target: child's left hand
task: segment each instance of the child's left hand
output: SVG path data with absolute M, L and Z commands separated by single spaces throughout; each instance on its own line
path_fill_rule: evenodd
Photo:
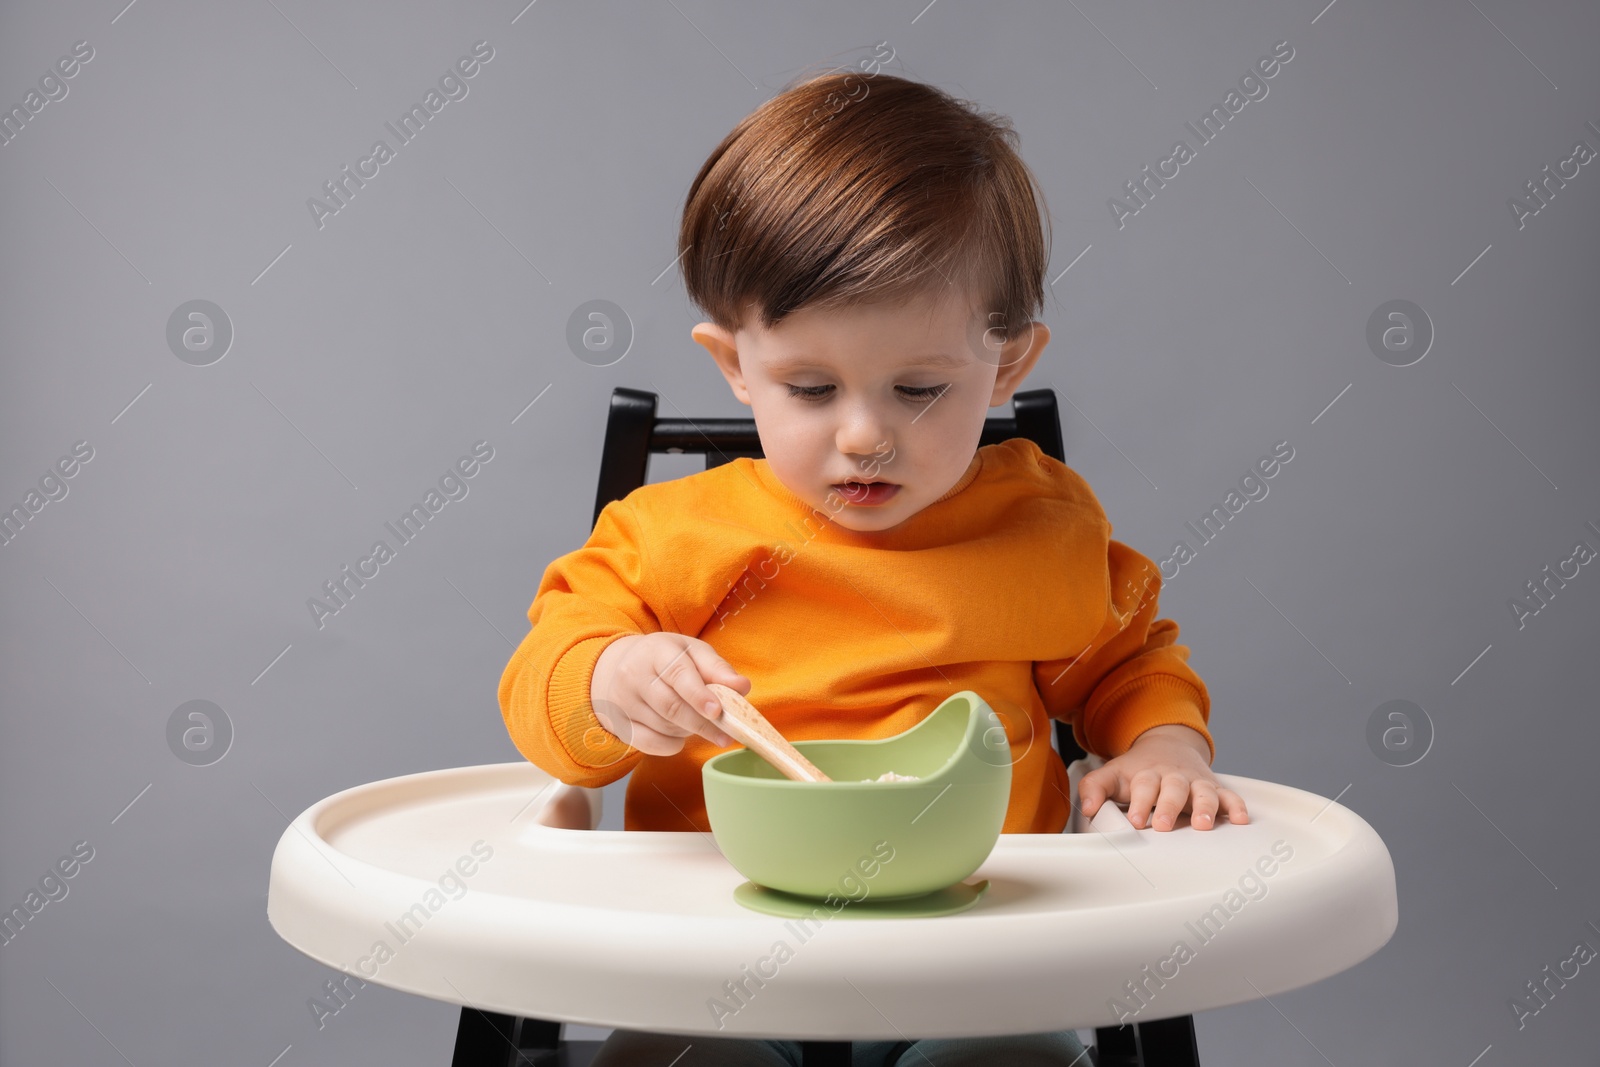
M 1192 808 L 1190 823 L 1196 830 L 1212 830 L 1219 806 L 1230 822 L 1248 823 L 1245 803 L 1237 793 L 1220 785 L 1208 766 L 1209 748 L 1203 736 L 1186 726 L 1171 723 L 1141 732 L 1127 751 L 1084 775 L 1079 784 L 1080 803 L 1085 818 L 1091 818 L 1106 800 L 1128 804 L 1127 817 L 1136 829 L 1152 823 L 1157 831 L 1171 831 L 1179 814 Z M 1148 817 L 1154 804 L 1154 820 Z

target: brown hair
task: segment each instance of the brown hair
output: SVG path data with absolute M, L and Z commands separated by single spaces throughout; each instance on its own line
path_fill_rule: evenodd
M 705 161 L 688 192 L 677 242 L 686 293 L 714 322 L 731 331 L 743 326 L 751 309 L 767 329 L 802 307 L 829 308 L 913 296 L 946 282 L 958 284 L 987 314 L 986 325 L 1021 326 L 1042 307 L 1049 220 L 1034 178 L 1017 153 L 1011 121 L 923 83 L 892 75 L 835 71 L 804 80 L 771 98 L 737 124 Z

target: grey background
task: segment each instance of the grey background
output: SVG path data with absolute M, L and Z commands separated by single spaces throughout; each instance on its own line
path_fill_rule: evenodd
M 745 414 L 687 330 L 698 320 L 672 267 L 677 218 L 695 169 L 730 126 L 804 68 L 855 64 L 887 40 L 896 72 L 930 81 L 1013 117 L 1055 219 L 1049 349 L 1028 383 L 1063 395 L 1068 459 L 1096 489 L 1122 540 L 1158 558 L 1278 440 L 1295 458 L 1169 586 L 1162 601 L 1213 693 L 1218 768 L 1336 796 L 1379 830 L 1398 865 L 1401 925 L 1376 957 L 1310 988 L 1196 1018 L 1208 1064 L 1589 1063 L 1600 977 L 1590 965 L 1520 1031 L 1507 1002 L 1600 922 L 1590 789 L 1600 737 L 1592 677 L 1600 573 L 1590 565 L 1521 630 L 1506 602 L 1600 523 L 1594 319 L 1600 163 L 1591 163 L 1519 231 L 1506 201 L 1600 126 L 1600 8 L 1580 3 L 1229 0 L 1199 4 L 719 3 L 202 3 L 7 4 L 0 28 L 0 103 L 9 109 L 79 39 L 96 55 L 1 153 L 0 502 L 10 507 L 79 439 L 95 456 L 0 554 L 4 634 L 0 903 L 8 910 L 80 839 L 96 854 L 0 957 L 0 1063 L 251 1063 L 447 1063 L 457 1008 L 370 985 L 319 1032 L 306 1002 L 333 973 L 278 939 L 264 916 L 269 859 L 290 817 L 333 791 L 398 774 L 514 759 L 494 690 L 545 565 L 587 536 L 607 397 L 616 384 L 660 391 L 663 414 Z M 320 631 L 304 604 L 480 438 L 496 451 L 469 489 Z M 1296 55 L 1211 145 L 1119 231 L 1107 200 L 1284 38 Z M 319 231 L 305 205 L 480 39 L 496 51 L 456 100 Z M 1364 342 L 1368 315 L 1392 298 L 1419 303 L 1438 331 L 1430 353 L 1409 368 L 1381 363 Z M 596 369 L 566 348 L 567 316 L 596 297 L 621 304 L 637 333 L 626 359 Z M 215 301 L 236 331 L 227 356 L 205 368 L 179 361 L 165 342 L 168 316 L 191 299 Z M 1368 717 L 1392 698 L 1417 702 L 1437 733 L 1422 762 L 1394 768 L 1367 746 Z M 236 734 L 224 760 L 195 768 L 167 748 L 168 717 L 196 698 L 223 707 Z M 608 791 L 607 827 L 620 826 L 621 783 Z

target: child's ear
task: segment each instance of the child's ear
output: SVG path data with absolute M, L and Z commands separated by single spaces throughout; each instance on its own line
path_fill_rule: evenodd
M 1009 402 L 1013 394 L 1020 386 L 1036 364 L 1049 340 L 1050 330 L 1043 322 L 1031 321 L 1026 329 L 1008 340 L 998 351 L 1000 362 L 989 407 L 996 407 Z
M 747 407 L 751 402 L 741 369 L 735 338 L 729 331 L 711 322 L 701 322 L 691 330 L 691 337 L 707 349 L 728 382 L 736 398 Z

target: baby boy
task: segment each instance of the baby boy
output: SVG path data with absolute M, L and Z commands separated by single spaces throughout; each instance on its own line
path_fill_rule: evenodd
M 988 410 L 1007 404 L 1041 357 L 1050 331 L 1032 316 L 1042 308 L 1049 218 L 1008 122 L 928 85 L 878 72 L 818 76 L 781 92 L 741 121 L 713 151 L 690 186 L 678 239 L 685 290 L 708 317 L 691 332 L 754 418 L 764 454 L 641 488 L 604 508 L 586 545 L 548 565 L 529 612 L 531 628 L 505 669 L 498 691 L 505 722 L 518 751 L 562 782 L 598 788 L 631 773 L 623 815 L 625 830 L 707 830 L 700 765 L 734 741 L 713 724 L 721 711 L 708 681 L 743 692 L 789 740 L 887 737 L 911 728 L 950 694 L 971 688 L 997 712 L 1006 730 L 1014 767 L 1004 833 L 1062 833 L 1071 810 L 1065 768 L 1049 742 L 1051 720 L 1069 721 L 1079 745 L 1107 761 L 1082 779 L 1079 796 L 1086 817 L 1108 801 L 1126 805 L 1133 826 L 1167 832 L 1186 811 L 1195 830 L 1248 819 L 1244 801 L 1213 777 L 1208 695 L 1172 622 L 1156 618 L 1160 573 L 1151 560 L 1110 537 L 1111 527 L 1085 480 L 1023 437 L 977 447 Z M 1072 1030 L 1048 1034 L 914 1044 L 930 1062 L 1069 1062 L 1083 1049 Z M 699 1039 L 681 1064 L 795 1061 L 795 1042 Z M 652 1040 L 668 1063 L 689 1040 L 618 1030 L 594 1063 L 642 1061 Z M 893 1063 L 912 1043 L 858 1042 L 855 1062 Z

